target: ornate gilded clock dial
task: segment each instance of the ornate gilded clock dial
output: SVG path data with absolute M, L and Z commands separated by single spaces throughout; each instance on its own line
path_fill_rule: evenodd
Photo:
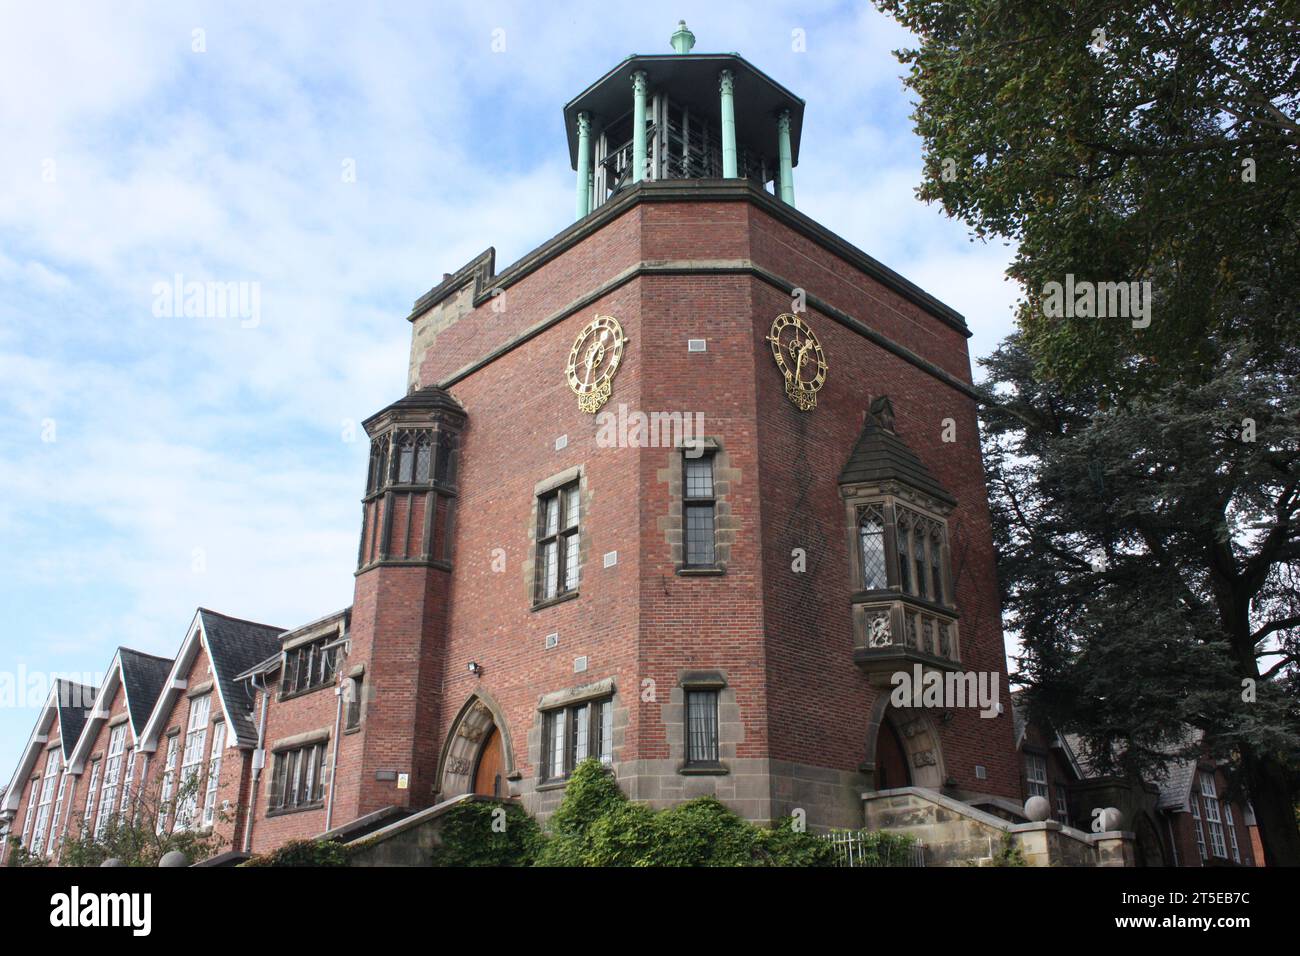
M 577 395 L 580 411 L 596 413 L 611 396 L 612 381 L 621 361 L 625 339 L 619 321 L 612 316 L 596 315 L 594 319 L 580 331 L 568 356 L 566 375 L 570 388 Z
M 787 396 L 800 411 L 809 411 L 816 407 L 817 393 L 824 384 L 828 367 L 823 350 L 816 336 L 804 320 L 798 315 L 783 313 L 774 319 L 767 339 L 771 346 L 775 361 L 784 378 Z

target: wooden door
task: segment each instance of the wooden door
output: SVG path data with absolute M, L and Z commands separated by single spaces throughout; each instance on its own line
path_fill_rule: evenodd
M 497 728 L 493 726 L 486 737 L 478 759 L 474 780 L 474 793 L 491 796 L 502 796 L 504 775 L 502 741 Z

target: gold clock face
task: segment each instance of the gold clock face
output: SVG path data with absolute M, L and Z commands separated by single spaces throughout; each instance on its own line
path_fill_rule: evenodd
M 612 316 L 596 315 L 594 319 L 580 331 L 569 354 L 566 369 L 566 378 L 571 389 L 577 396 L 580 410 L 591 413 L 597 412 L 611 396 L 612 380 L 621 362 L 625 338 L 618 320 Z
M 787 396 L 800 411 L 809 411 L 816 407 L 817 393 L 824 384 L 828 367 L 820 342 L 806 322 L 798 315 L 785 313 L 776 317 L 767 336 L 777 365 L 784 377 Z

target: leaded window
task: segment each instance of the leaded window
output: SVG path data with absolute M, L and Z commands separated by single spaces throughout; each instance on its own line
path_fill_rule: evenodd
M 543 712 L 543 745 L 541 777 L 545 782 L 566 779 L 583 760 L 594 757 L 607 766 L 612 763 L 613 715 L 612 699 L 591 701 Z
M 535 600 L 540 603 L 574 590 L 578 587 L 580 575 L 579 563 L 580 557 L 579 483 L 575 481 L 538 497 L 538 514 Z
M 882 590 L 888 588 L 887 562 L 885 544 L 885 524 L 882 507 L 878 505 L 870 505 L 858 508 L 858 533 L 862 567 L 862 588 L 866 590 Z

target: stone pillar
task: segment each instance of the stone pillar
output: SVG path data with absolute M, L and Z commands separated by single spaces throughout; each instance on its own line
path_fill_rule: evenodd
M 632 183 L 641 182 L 645 177 L 647 153 L 645 132 L 647 80 L 646 74 L 640 70 L 633 74 L 634 105 L 633 118 L 633 132 Z
M 723 178 L 737 178 L 738 174 L 737 152 L 733 96 L 734 90 L 734 77 L 731 70 L 723 70 L 720 75 L 721 113 L 721 126 Z
M 578 152 L 577 167 L 576 219 L 583 219 L 590 211 L 591 188 L 590 181 L 590 161 L 591 153 L 590 130 L 590 114 L 584 111 L 578 114 L 577 121 Z
M 791 206 L 795 206 L 792 169 L 792 152 L 790 135 L 791 119 L 789 110 L 782 110 L 778 118 L 779 158 L 779 181 L 780 199 Z

